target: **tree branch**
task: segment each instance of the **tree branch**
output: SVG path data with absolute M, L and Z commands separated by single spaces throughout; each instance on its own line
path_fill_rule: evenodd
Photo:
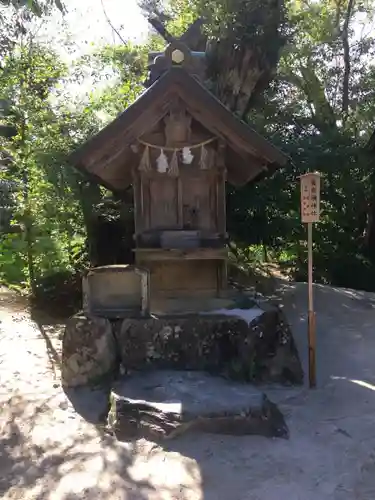
M 344 55 L 344 65 L 343 88 L 342 103 L 343 123 L 346 120 L 349 108 L 349 86 L 351 67 L 350 55 L 349 36 L 349 27 L 350 21 L 353 11 L 355 0 L 349 0 L 345 17 L 344 25 L 342 30 L 341 37 L 343 45 Z
M 313 68 L 309 65 L 299 67 L 301 75 L 297 74 L 290 69 L 279 75 L 278 80 L 290 83 L 304 93 L 308 105 L 309 105 L 314 123 L 314 126 L 323 132 L 327 130 L 336 130 L 336 119 L 334 111 L 325 94 L 324 87 L 322 83 L 317 76 Z
M 148 21 L 157 32 L 169 43 L 173 42 L 175 40 L 173 36 L 169 33 L 163 24 L 157 17 L 153 16 L 148 16 Z
M 123 37 L 121 36 L 120 32 L 116 29 L 108 15 L 104 5 L 104 0 L 101 0 L 102 8 L 103 12 L 108 23 L 111 28 L 117 35 L 123 44 L 126 45 L 127 43 Z

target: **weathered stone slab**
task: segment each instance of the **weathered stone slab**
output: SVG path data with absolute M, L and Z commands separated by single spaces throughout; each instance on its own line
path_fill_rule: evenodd
M 289 437 L 288 428 L 280 411 L 262 392 L 253 386 L 232 382 L 200 372 L 152 371 L 125 378 L 118 382 L 112 392 L 112 405 L 108 420 L 117 438 L 121 440 L 144 438 L 155 440 L 164 439 L 171 439 L 188 431 L 233 435 L 260 435 L 268 437 Z
M 122 364 L 127 373 L 145 369 L 161 369 L 198 370 L 221 375 L 231 379 L 247 381 L 289 383 L 297 384 L 303 382 L 303 372 L 291 332 L 281 310 L 270 306 L 267 310 L 253 309 L 222 310 L 202 315 L 194 315 L 159 317 L 142 320 L 136 319 L 125 319 L 119 329 L 115 331 Z
M 124 321 L 118 334 L 118 342 L 122 364 L 128 372 L 151 368 L 160 369 L 205 370 L 215 373 L 220 373 L 230 368 L 230 361 L 237 353 L 240 342 L 243 354 L 250 359 L 253 347 L 247 334 L 248 325 L 239 319 L 222 316 L 209 315 L 211 316 L 188 315 L 157 318 L 146 320 L 137 320 L 129 319 Z
M 63 337 L 62 356 L 62 384 L 68 387 L 72 387 L 97 384 L 107 378 L 111 378 L 116 370 L 118 363 L 118 354 L 115 339 L 112 332 L 112 325 L 109 320 L 103 318 L 93 317 L 88 317 L 82 314 L 78 314 L 68 320 Z
M 254 354 L 256 379 L 262 382 L 274 383 L 303 384 L 304 375 L 297 348 L 289 325 L 284 314 L 280 308 L 264 303 L 260 306 L 265 310 L 263 314 L 258 316 L 252 320 L 249 326 L 255 335 L 255 350 Z

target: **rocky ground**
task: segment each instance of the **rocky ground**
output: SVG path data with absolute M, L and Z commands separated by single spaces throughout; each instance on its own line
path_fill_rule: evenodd
M 168 446 L 161 447 L 145 440 L 121 443 L 102 433 L 75 411 L 59 384 L 60 326 L 49 322 L 39 315 L 36 322 L 32 321 L 23 301 L 3 289 L 0 293 L 0 493 L 2 499 L 45 500 L 105 499 L 112 500 L 278 500 L 286 498 L 292 500 L 373 500 L 375 496 L 375 361 L 375 295 L 322 287 L 316 287 L 316 306 L 318 313 L 318 390 L 312 391 L 306 389 L 265 388 L 265 392 L 277 403 L 286 416 L 291 436 L 289 441 L 251 436 L 229 437 L 202 435 L 190 435 L 168 442 Z M 306 367 L 306 285 L 284 285 L 280 287 L 279 296 L 294 330 L 299 348 Z

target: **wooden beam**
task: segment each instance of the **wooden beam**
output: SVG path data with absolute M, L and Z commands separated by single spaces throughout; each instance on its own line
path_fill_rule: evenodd
M 141 115 L 126 129 L 119 128 L 116 132 L 114 132 L 113 140 L 105 143 L 99 142 L 96 146 L 96 155 L 91 157 L 86 164 L 87 168 L 98 165 L 102 167 L 115 161 L 129 151 L 130 145 L 137 141 L 137 139 L 157 125 L 157 123 L 161 121 L 168 112 L 169 100 L 167 99 L 162 103 L 158 103 L 157 107 L 153 107 Z
M 226 180 L 225 171 L 219 171 L 217 181 L 217 230 L 219 234 L 226 235 Z
M 212 94 L 205 89 L 198 81 L 191 77 L 187 79 L 179 75 L 175 78 L 179 80 L 178 92 L 181 97 L 188 105 L 191 112 L 196 115 L 197 119 L 218 136 L 230 140 L 244 150 L 259 156 L 263 156 L 267 161 L 280 163 L 282 165 L 286 163 L 287 159 L 285 155 L 259 134 L 243 122 L 230 111 Z M 170 71 L 182 71 L 178 68 L 174 68 Z
M 202 85 L 182 68 L 173 67 L 164 75 L 125 111 L 115 120 L 71 156 L 71 162 L 75 164 L 84 157 L 90 156 L 90 150 L 97 150 L 102 148 L 107 144 L 110 150 L 113 146 L 113 138 L 117 137 L 125 143 L 141 135 L 154 124 L 152 116 L 156 122 L 162 118 L 162 114 L 166 113 L 172 94 L 178 94 L 188 106 L 192 112 L 203 125 L 220 137 L 239 145 L 241 149 L 265 158 L 269 162 L 283 164 L 287 162 L 287 157 L 265 139 L 240 120 L 232 113 Z M 155 111 L 159 108 L 159 112 Z
M 285 165 L 288 159 L 285 155 L 235 116 L 226 108 L 202 85 L 198 81 L 182 68 L 173 67 L 143 94 L 140 98 L 115 120 L 72 155 L 69 159 L 72 164 L 83 170 L 91 169 L 99 178 L 103 178 L 102 184 L 108 183 L 105 173 L 105 167 L 120 161 L 127 149 L 136 139 L 150 130 L 163 118 L 168 111 L 172 98 L 177 95 L 183 100 L 192 116 L 215 135 L 226 142 L 234 149 L 249 155 L 249 166 L 243 161 L 244 170 L 235 172 L 237 166 L 228 162 L 228 179 L 238 178 L 238 184 L 244 184 L 249 179 L 261 176 L 261 168 L 254 169 L 256 161 L 260 164 Z M 131 170 L 127 162 L 121 168 L 127 170 Z
M 136 253 L 138 258 L 144 261 L 157 261 L 180 260 L 180 259 L 187 260 L 223 260 L 227 259 L 227 251 L 225 248 L 219 249 L 204 248 L 190 249 L 149 249 L 139 248 L 134 250 Z
M 166 114 L 169 100 L 169 94 L 173 85 L 173 79 L 168 78 L 169 72 L 162 77 L 139 98 L 113 121 L 68 157 L 73 166 L 79 163 L 86 162 L 93 152 L 103 149 L 107 146 L 107 150 L 111 150 L 115 143 L 116 139 L 128 143 L 132 142 L 146 131 L 153 122 L 152 114 L 154 113 L 156 117 L 156 122 Z

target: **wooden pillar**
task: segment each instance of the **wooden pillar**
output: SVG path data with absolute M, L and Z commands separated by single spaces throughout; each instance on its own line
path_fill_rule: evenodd
M 218 148 L 217 163 L 217 183 L 216 181 L 217 191 L 216 195 L 217 199 L 217 231 L 225 237 L 226 231 L 226 173 L 225 158 L 225 154 L 226 144 L 220 143 Z
M 178 201 L 177 199 L 178 220 L 178 226 L 182 229 L 184 225 L 184 220 L 183 199 L 183 185 L 182 181 L 181 176 L 179 176 L 177 182 L 177 193 Z
M 139 171 L 135 168 L 133 171 L 133 186 L 134 208 L 134 217 L 135 231 L 135 235 L 137 235 L 143 231 L 144 227 L 144 221 L 142 201 L 141 182 Z
M 228 286 L 227 273 L 227 260 L 219 260 L 221 261 L 217 261 L 217 289 L 218 297 L 220 297 L 224 295 L 226 291 Z
M 226 143 L 220 142 L 218 147 L 217 162 L 217 180 L 216 184 L 217 188 L 216 196 L 217 200 L 217 231 L 222 237 L 226 237 L 226 172 L 225 157 Z M 217 267 L 218 271 L 218 295 L 221 296 L 225 293 L 228 285 L 227 280 L 227 259 L 218 261 Z
M 150 181 L 147 175 L 141 174 L 141 202 L 142 206 L 143 226 L 143 230 L 150 229 L 150 223 L 151 225 L 150 216 Z

